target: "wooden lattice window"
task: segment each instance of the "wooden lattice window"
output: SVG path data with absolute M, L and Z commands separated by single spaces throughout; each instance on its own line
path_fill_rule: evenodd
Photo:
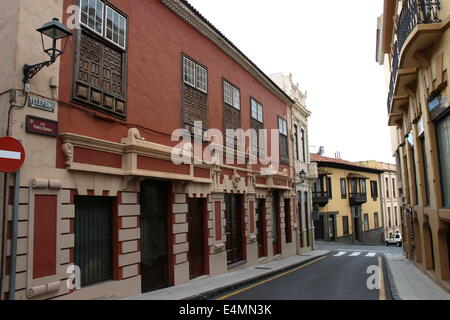
M 183 118 L 184 128 L 188 130 L 192 135 L 194 132 L 194 126 L 195 122 L 201 122 L 203 130 L 206 131 L 208 126 L 207 121 L 207 68 L 203 66 L 191 59 L 183 56 Z
M 280 158 L 280 162 L 287 163 L 289 163 L 288 141 L 288 137 L 287 122 L 285 119 L 278 117 L 279 130 Z
M 77 35 L 73 98 L 76 102 L 84 104 L 94 108 L 98 110 L 122 117 L 126 117 L 126 53 L 125 42 L 126 18 L 108 6 L 100 5 L 101 1 L 83 1 L 83 4 L 87 3 L 90 5 L 94 3 L 98 11 L 103 10 L 108 10 L 100 17 L 106 17 L 106 24 L 99 18 L 100 23 L 95 24 L 95 29 L 84 23 L 86 16 L 82 9 L 80 19 L 82 23 L 82 28 Z M 87 10 L 88 13 L 93 10 Z

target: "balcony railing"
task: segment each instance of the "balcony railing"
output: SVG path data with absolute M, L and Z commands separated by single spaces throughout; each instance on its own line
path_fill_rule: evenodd
M 388 108 L 388 115 L 391 111 L 391 109 L 393 97 L 394 93 L 395 83 L 397 76 L 399 64 L 399 58 L 398 43 L 397 40 L 394 44 L 392 56 L 391 69 L 391 75 L 389 91 L 388 98 L 387 106 Z
M 439 0 L 406 0 L 399 17 L 397 31 L 397 40 L 394 44 L 392 55 L 391 76 L 387 105 L 389 114 L 391 111 L 393 98 L 394 94 L 395 84 L 397 77 L 399 65 L 399 55 L 408 37 L 418 24 L 424 24 L 437 23 L 441 22 L 439 16 L 439 12 L 441 8 Z
M 439 18 L 439 12 L 441 8 L 439 0 L 407 0 L 404 5 L 401 12 L 398 23 L 397 36 L 399 51 L 401 51 L 406 40 L 415 27 L 419 24 L 437 23 L 442 21 Z
M 367 194 L 365 193 L 350 193 L 349 196 L 350 206 L 359 205 L 367 202 Z
M 329 199 L 328 192 L 324 191 L 313 191 L 312 195 L 314 204 L 317 204 L 322 207 L 323 206 L 324 206 L 328 203 Z

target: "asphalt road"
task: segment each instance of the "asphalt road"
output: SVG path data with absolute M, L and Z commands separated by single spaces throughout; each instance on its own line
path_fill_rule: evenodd
M 332 251 L 324 258 L 284 274 L 274 275 L 274 279 L 268 279 L 222 295 L 215 299 L 224 300 L 380 300 L 380 289 L 369 289 L 367 283 L 369 278 L 373 273 L 368 273 L 369 266 L 379 266 L 379 259 L 383 254 L 377 251 Z M 385 277 L 380 283 L 385 285 L 379 288 L 388 288 L 387 278 Z M 384 289 L 382 292 L 381 298 L 388 289 Z

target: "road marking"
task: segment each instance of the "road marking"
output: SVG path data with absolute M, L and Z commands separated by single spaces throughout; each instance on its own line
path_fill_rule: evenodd
M 380 287 L 379 292 L 379 300 L 386 300 L 386 293 L 384 279 L 384 269 L 383 261 L 381 257 L 378 257 L 379 267 L 379 283 Z
M 230 294 L 221 297 L 216 299 L 217 300 L 224 300 L 228 298 L 236 295 L 240 293 L 244 292 L 261 285 L 291 273 L 299 270 L 305 267 L 322 260 L 326 258 L 328 256 L 323 256 L 301 266 L 285 272 L 265 280 L 256 283 L 247 287 L 241 289 Z
M 384 251 L 368 250 L 359 250 L 357 251 L 366 252 L 370 252 L 385 253 L 391 253 L 388 251 Z M 336 251 L 353 251 L 350 249 L 336 249 Z
M 17 152 L 2 150 L 0 150 L 0 158 L 12 159 L 16 160 L 20 160 L 21 158 L 21 152 Z
M 361 255 L 362 252 L 354 252 L 351 254 L 349 255 L 352 256 L 352 257 Z
M 369 253 L 365 256 L 368 257 L 375 257 L 376 255 L 376 253 Z
M 346 251 L 342 251 L 338 253 L 333 256 L 339 257 L 338 256 L 346 255 L 344 254 L 348 253 Z

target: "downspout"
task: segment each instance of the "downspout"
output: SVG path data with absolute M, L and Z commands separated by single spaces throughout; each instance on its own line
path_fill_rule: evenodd
M 382 174 L 381 172 L 378 176 L 378 181 L 380 188 L 380 205 L 381 211 L 382 229 L 383 229 L 382 236 L 382 241 L 385 241 L 385 217 L 384 204 L 383 206 L 384 200 L 384 190 L 382 187 L 383 180 L 382 178 Z

